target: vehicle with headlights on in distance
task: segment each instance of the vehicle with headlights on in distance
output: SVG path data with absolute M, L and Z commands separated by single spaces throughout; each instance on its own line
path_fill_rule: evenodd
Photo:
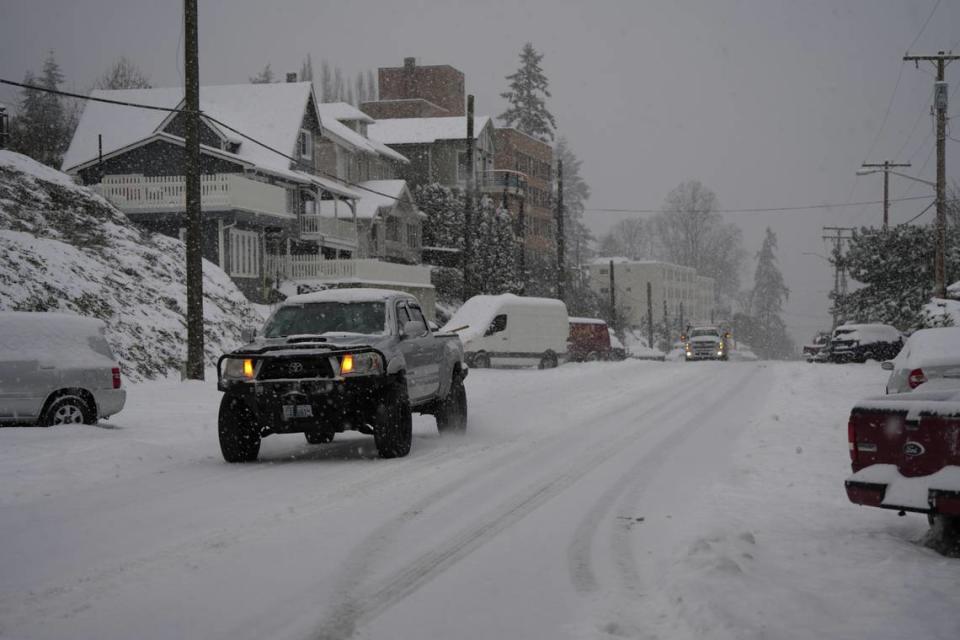
M 412 445 L 412 412 L 435 415 L 440 433 L 465 431 L 467 418 L 467 400 L 463 381 L 468 371 L 458 336 L 433 332 L 413 295 L 391 290 L 359 288 L 330 290 L 294 296 L 284 301 L 268 319 L 260 336 L 251 336 L 251 343 L 221 357 L 218 363 L 218 388 L 225 393 L 220 404 L 218 432 L 223 456 L 230 463 L 256 460 L 262 438 L 271 434 L 303 433 L 310 444 L 331 443 L 336 433 L 353 430 L 373 436 L 381 458 L 406 457 Z
M 682 338 L 684 346 L 685 361 L 702 360 L 728 360 L 729 355 L 728 333 L 715 326 L 695 326 L 689 328 Z

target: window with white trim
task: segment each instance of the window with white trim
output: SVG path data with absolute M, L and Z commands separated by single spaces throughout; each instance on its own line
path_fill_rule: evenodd
M 260 254 L 259 249 L 259 234 L 254 231 L 243 231 L 235 229 L 230 229 L 230 275 L 237 277 L 255 277 L 259 275 Z
M 313 145 L 311 132 L 307 130 L 301 130 L 299 136 L 298 142 L 299 146 L 299 154 L 301 159 L 312 159 L 313 155 Z

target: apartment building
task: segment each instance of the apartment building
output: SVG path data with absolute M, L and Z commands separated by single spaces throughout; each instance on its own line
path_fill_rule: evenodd
M 617 308 L 624 312 L 628 326 L 641 328 L 645 325 L 647 317 L 647 284 L 651 284 L 651 301 L 655 322 L 662 322 L 665 313 L 670 323 L 677 323 L 682 314 L 685 323 L 709 322 L 715 305 L 715 282 L 713 278 L 700 275 L 692 268 L 654 260 L 631 260 L 617 256 L 616 258 L 597 258 L 588 267 L 589 287 L 605 298 L 609 298 L 611 290 L 611 272 Z

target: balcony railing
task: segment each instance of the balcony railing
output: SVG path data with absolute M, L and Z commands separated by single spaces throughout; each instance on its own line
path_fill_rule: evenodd
M 358 240 L 357 225 L 351 220 L 334 218 L 317 214 L 301 214 L 300 219 L 300 232 L 305 239 L 324 240 L 326 244 L 340 244 L 351 247 L 356 247 Z
M 524 195 L 527 188 L 527 178 L 525 174 L 519 172 L 506 170 L 495 170 L 481 173 L 478 179 L 478 183 L 477 188 L 484 193 L 501 193 L 506 190 L 508 194 L 515 195 Z
M 168 212 L 185 212 L 185 178 L 181 176 L 149 177 L 137 174 L 104 176 L 99 187 L 100 193 L 125 213 Z M 239 209 L 289 218 L 294 215 L 287 211 L 287 193 L 283 188 L 247 178 L 239 174 L 214 174 L 201 176 L 201 207 L 207 210 L 224 210 Z
M 285 280 L 309 280 L 330 281 L 352 279 L 388 283 L 422 285 L 430 285 L 430 269 L 424 266 L 396 264 L 373 259 L 353 259 L 347 260 L 325 259 L 319 255 L 282 255 L 266 254 L 266 273 L 269 278 L 277 276 Z

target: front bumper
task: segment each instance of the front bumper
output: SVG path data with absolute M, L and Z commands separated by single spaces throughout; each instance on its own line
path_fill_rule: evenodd
M 336 432 L 352 429 L 361 429 L 371 421 L 388 388 L 394 384 L 391 378 L 385 375 L 340 379 L 312 379 L 294 380 L 242 381 L 224 384 L 224 392 L 241 399 L 250 411 L 255 415 L 263 433 L 293 433 L 318 430 Z M 309 407 L 308 413 L 304 408 Z

